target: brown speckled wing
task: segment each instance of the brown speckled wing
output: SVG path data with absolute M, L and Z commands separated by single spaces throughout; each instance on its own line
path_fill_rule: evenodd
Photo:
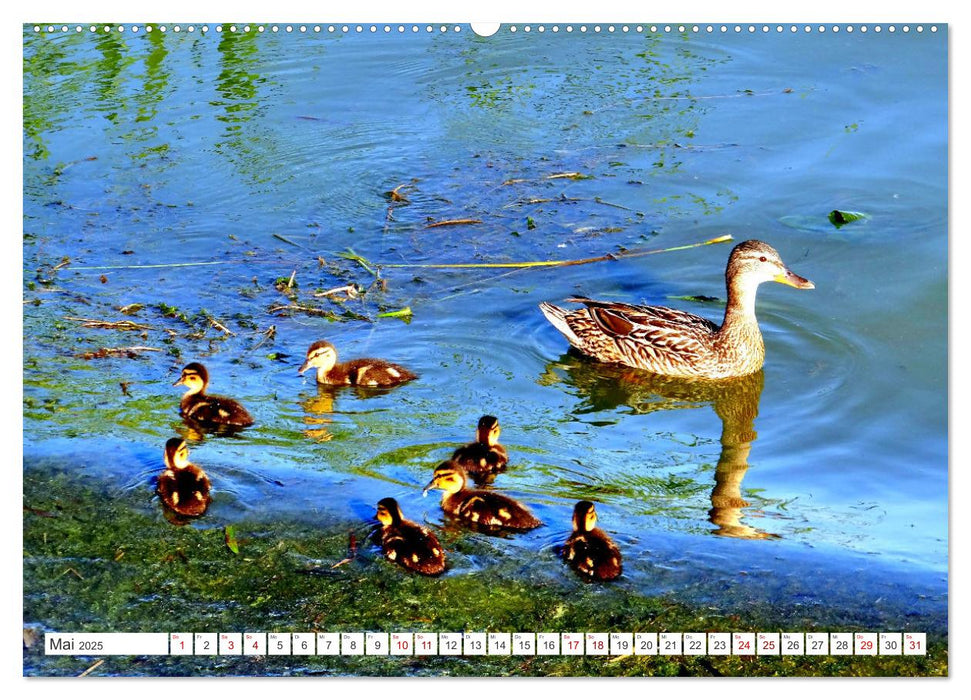
M 427 575 L 436 575 L 443 572 L 445 568 L 444 551 L 435 535 L 415 523 L 405 521 L 392 528 L 387 529 L 382 536 L 382 549 L 388 559 L 408 569 Z
M 508 497 L 489 491 L 462 492 L 460 499 L 453 499 L 447 510 L 452 514 L 474 525 L 489 530 L 507 529 L 522 530 L 534 529 L 542 524 L 526 507 Z
M 501 445 L 495 445 L 491 448 L 485 444 L 476 442 L 458 448 L 453 454 L 451 459 L 463 467 L 468 475 L 475 476 L 494 473 L 504 469 L 508 459 L 505 448 Z
M 619 550 L 602 531 L 597 528 L 590 532 L 584 533 L 574 533 L 565 544 L 563 550 L 563 557 L 568 564 L 582 576 L 589 579 L 605 581 L 614 579 L 622 573 L 622 559 Z
M 566 320 L 584 345 L 578 349 L 602 361 L 617 362 L 664 374 L 685 374 L 689 376 L 702 373 L 707 359 L 711 357 L 713 335 L 718 331 L 718 326 L 704 318 L 685 312 L 663 307 L 641 306 L 609 302 L 600 302 L 584 298 L 573 298 L 568 301 L 583 303 L 587 308 L 567 314 Z
M 204 425 L 218 425 L 237 427 L 247 427 L 253 424 L 253 419 L 243 406 L 234 400 L 216 396 L 197 396 L 187 396 L 188 400 L 183 403 L 182 413 L 185 418 Z

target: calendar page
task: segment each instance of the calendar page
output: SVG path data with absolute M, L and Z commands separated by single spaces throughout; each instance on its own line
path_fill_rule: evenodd
M 28 23 L 23 25 L 23 676 L 689 676 L 948 676 L 948 24 L 938 23 L 308 23 Z

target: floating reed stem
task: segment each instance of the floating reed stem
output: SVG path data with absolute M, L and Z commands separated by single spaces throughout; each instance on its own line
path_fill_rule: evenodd
M 684 250 L 703 246 L 728 242 L 734 239 L 731 235 L 725 235 L 702 242 L 695 243 L 661 249 L 656 249 L 644 251 L 627 251 L 616 253 L 609 253 L 599 256 L 573 260 L 531 261 L 500 263 L 433 263 L 429 264 L 411 263 L 394 263 L 381 265 L 380 267 L 393 268 L 459 269 L 477 268 L 475 269 L 558 267 L 573 266 L 618 259 L 640 257 Z

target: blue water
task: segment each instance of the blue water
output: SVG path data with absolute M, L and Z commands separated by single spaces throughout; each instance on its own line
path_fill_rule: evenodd
M 694 587 L 757 568 L 755 596 L 791 603 L 793 581 L 824 605 L 840 606 L 838 580 L 854 573 L 875 598 L 888 581 L 907 581 L 895 604 L 901 620 L 918 598 L 928 626 L 946 620 L 947 525 L 947 31 L 901 34 L 541 34 L 270 35 L 37 35 L 25 29 L 24 232 L 24 459 L 68 458 L 128 492 L 144 493 L 145 512 L 158 510 L 149 486 L 167 438 L 182 431 L 174 382 L 183 364 L 196 359 L 210 367 L 213 393 L 231 394 L 250 408 L 258 425 L 235 439 L 192 441 L 193 459 L 209 471 L 215 488 L 213 508 L 197 527 L 220 526 L 239 518 L 328 511 L 369 518 L 379 497 L 396 496 L 409 518 L 442 524 L 436 500 L 420 498 L 434 465 L 470 439 L 480 414 L 499 415 L 511 462 L 493 486 L 528 503 L 549 526 L 515 539 L 524 552 L 547 552 L 568 533 L 572 503 L 588 497 L 630 562 L 622 585 L 644 592 L 691 596 Z M 613 252 L 683 246 L 727 234 L 770 242 L 794 271 L 815 281 L 813 292 L 765 284 L 757 308 L 768 351 L 760 396 L 729 400 L 757 414 L 750 451 L 733 472 L 746 502 L 721 524 L 710 513 L 724 426 L 709 398 L 660 398 L 654 386 L 567 355 L 567 342 L 541 317 L 536 304 L 573 295 L 671 305 L 720 321 L 721 305 L 673 299 L 685 295 L 723 296 L 728 244 L 556 269 L 462 270 L 388 265 L 581 259 Z M 376 355 L 412 367 L 421 380 L 382 396 L 323 395 L 296 371 L 311 341 L 332 340 L 343 358 Z M 85 328 L 65 317 L 142 322 L 151 329 L 138 333 Z M 157 347 L 136 359 L 83 359 L 80 353 L 132 345 Z M 341 307 L 313 294 L 350 283 L 371 291 Z M 292 302 L 369 318 L 339 322 L 281 309 Z M 837 230 L 826 218 L 831 209 L 864 212 L 868 218 Z M 339 255 L 350 250 L 380 267 L 383 289 L 366 267 Z M 185 311 L 195 325 L 161 315 L 159 303 Z M 377 314 L 406 307 L 414 312 L 410 323 Z M 427 228 L 428 222 L 474 218 L 481 223 Z M 294 276 L 292 301 L 273 286 Z M 408 202 L 391 202 L 385 193 L 400 187 Z M 131 317 L 117 310 L 133 303 L 145 306 Z M 233 336 L 198 318 L 216 318 Z M 459 558 L 454 575 L 474 568 Z

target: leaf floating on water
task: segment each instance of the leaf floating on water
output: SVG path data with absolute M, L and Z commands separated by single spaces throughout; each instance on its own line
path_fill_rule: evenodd
M 131 315 L 135 314 L 143 308 L 144 308 L 142 304 L 138 303 L 132 303 L 119 308 L 119 312 L 125 315 Z
M 413 313 L 409 306 L 395 311 L 393 311 L 377 314 L 377 318 L 401 318 L 407 322 L 411 319 Z
M 225 542 L 227 547 L 235 554 L 239 555 L 239 548 L 234 526 L 228 524 L 224 529 Z
M 415 179 L 410 183 L 405 183 L 400 185 L 389 191 L 384 193 L 385 198 L 390 202 L 405 203 L 410 203 L 406 196 L 402 192 L 402 190 L 409 190 L 414 189 L 414 185 Z
M 856 221 L 870 219 L 869 215 L 865 213 L 834 209 L 828 216 L 830 222 L 838 228 L 846 224 Z
M 348 249 L 347 251 L 338 253 L 337 255 L 342 258 L 356 262 L 373 275 L 377 276 L 377 272 L 373 268 L 372 263 L 363 257 L 355 253 L 352 249 Z

